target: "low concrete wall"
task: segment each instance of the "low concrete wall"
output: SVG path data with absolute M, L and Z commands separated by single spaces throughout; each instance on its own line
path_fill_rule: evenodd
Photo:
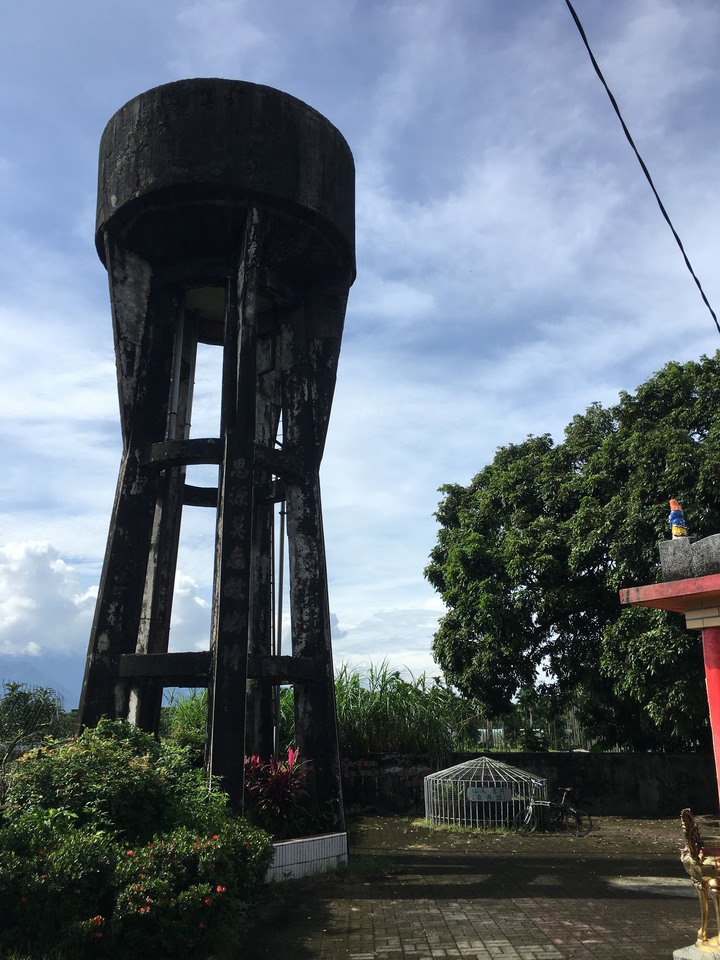
M 342 864 L 347 863 L 348 855 L 347 833 L 343 832 L 312 837 L 300 838 L 274 843 L 274 857 L 266 875 L 266 883 L 274 882 L 305 877 L 327 872 L 335 869 Z
M 603 753 L 493 753 L 488 756 L 547 780 L 551 798 L 556 787 L 573 786 L 576 790 L 577 803 L 593 815 L 644 817 L 672 816 L 688 805 L 698 814 L 718 812 L 718 796 L 713 757 L 703 754 Z M 424 815 L 423 778 L 441 768 L 424 756 L 379 754 L 360 758 L 342 758 L 344 803 L 348 809 Z M 445 767 L 474 758 L 479 754 L 455 754 Z

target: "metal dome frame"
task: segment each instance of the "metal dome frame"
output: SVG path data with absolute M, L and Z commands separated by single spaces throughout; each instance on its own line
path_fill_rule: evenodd
M 461 826 L 485 829 L 507 827 L 511 825 L 515 814 L 526 806 L 530 799 L 536 784 L 536 799 L 547 799 L 546 781 L 532 774 L 485 756 L 481 756 L 424 777 L 425 819 L 434 826 Z

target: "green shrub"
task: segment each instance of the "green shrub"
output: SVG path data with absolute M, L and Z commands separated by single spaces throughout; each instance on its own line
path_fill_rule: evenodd
M 162 743 L 123 722 L 105 721 L 69 743 L 51 743 L 13 765 L 0 835 L 0 949 L 23 948 L 35 954 L 58 948 L 74 958 L 119 958 L 133 954 L 176 958 L 209 951 L 229 938 L 230 931 L 262 882 L 272 851 L 268 835 L 231 815 L 225 795 L 206 790 L 201 773 L 189 765 L 186 749 Z
M 79 825 L 93 824 L 104 829 L 110 829 L 131 842 L 148 840 L 155 834 L 179 825 L 202 826 L 211 832 L 216 818 L 226 814 L 226 800 L 223 794 L 208 791 L 201 772 L 190 765 L 186 749 L 169 742 L 160 743 L 152 736 L 123 721 L 102 720 L 95 728 L 85 730 L 79 737 L 65 742 L 50 741 L 44 746 L 28 753 L 15 763 L 8 781 L 5 815 L 10 821 L 19 812 L 62 809 L 76 815 Z
M 200 837 L 187 828 L 178 829 L 171 835 L 161 837 L 141 850 L 127 852 L 119 872 L 123 882 L 109 926 L 110 935 L 117 934 L 117 941 L 146 950 L 148 942 L 156 944 L 161 956 L 178 957 L 201 946 L 205 950 L 215 947 L 220 936 L 227 940 L 229 932 L 237 928 L 238 922 L 263 879 L 269 862 L 267 836 L 239 820 L 226 822 L 218 834 Z
M 44 820 L 36 814 L 26 814 L 0 831 L 0 945 L 9 948 L 21 944 L 31 951 L 62 945 L 82 956 L 87 934 L 82 925 L 93 916 L 106 916 L 112 908 L 115 870 L 120 847 L 108 834 L 76 826 L 71 816 L 63 816 L 60 811 L 52 811 L 50 818 Z
M 429 678 L 424 674 L 405 681 L 398 671 L 391 671 L 386 661 L 377 666 L 371 665 L 365 674 L 342 665 L 335 678 L 335 690 L 339 741 L 342 754 L 352 756 L 382 752 L 415 753 L 429 753 L 438 764 L 448 760 L 454 751 L 478 749 L 481 716 L 472 703 L 457 694 L 439 678 Z M 280 741 L 284 746 L 296 742 L 294 719 L 294 694 L 292 688 L 283 688 L 280 695 Z

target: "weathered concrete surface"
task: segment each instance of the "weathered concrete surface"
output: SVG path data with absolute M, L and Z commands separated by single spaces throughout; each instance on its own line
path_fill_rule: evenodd
M 277 242 L 286 249 L 297 246 L 293 259 L 300 270 L 325 272 L 335 263 L 354 273 L 354 165 L 351 152 L 340 132 L 319 113 L 296 98 L 269 87 L 242 81 L 200 78 L 165 84 L 138 95 L 114 114 L 103 133 L 100 146 L 96 241 L 101 259 L 105 260 L 103 236 L 109 227 L 114 237 L 152 263 L 171 263 L 190 258 L 222 256 L 241 239 L 246 205 L 259 197 L 279 218 L 287 216 Z
M 206 763 L 210 776 L 219 776 L 236 806 L 242 805 L 244 751 L 268 753 L 273 688 L 288 681 L 296 685 L 296 737 L 308 770 L 308 791 L 321 810 L 333 809 L 338 829 L 343 827 L 319 472 L 335 386 L 348 290 L 354 279 L 354 164 L 348 145 L 332 124 L 301 101 L 271 88 L 239 81 L 196 79 L 159 86 L 129 101 L 107 123 L 100 150 L 96 245 L 109 274 L 123 437 L 123 457 L 80 708 L 80 724 L 94 724 L 102 715 L 123 716 L 151 730 L 157 729 L 163 686 L 191 677 L 210 691 Z M 182 508 L 189 505 L 217 510 L 212 626 L 207 660 L 167 652 Z M 219 437 L 194 437 L 191 432 L 194 368 L 199 343 L 223 349 Z M 291 630 L 281 658 L 273 640 L 273 504 L 286 502 Z M 196 487 L 186 482 L 186 468 L 196 463 L 218 466 L 218 487 Z
M 694 542 L 691 537 L 686 537 L 659 542 L 659 547 L 663 581 L 670 581 L 702 577 L 720 573 L 720 534 L 716 534 Z
M 715 812 L 717 805 L 717 789 L 712 755 L 698 754 L 604 753 L 567 752 L 531 753 L 493 753 L 492 757 L 547 780 L 551 798 L 556 787 L 573 786 L 577 792 L 577 805 L 593 815 L 634 816 L 641 812 L 645 816 L 667 816 L 687 805 L 698 813 Z M 377 810 L 383 812 L 424 814 L 423 777 L 444 767 L 471 759 L 475 754 L 455 754 L 447 763 L 433 766 L 427 757 L 419 756 L 379 754 L 361 758 L 342 758 L 343 792 L 348 808 Z

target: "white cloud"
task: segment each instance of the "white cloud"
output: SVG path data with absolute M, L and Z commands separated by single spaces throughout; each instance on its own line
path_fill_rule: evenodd
M 9 543 L 0 548 L 0 655 L 11 656 L 27 655 L 39 656 L 46 652 L 85 652 L 97 596 L 97 583 L 84 587 L 75 567 L 61 558 L 60 551 L 46 540 L 20 543 Z M 171 650 L 209 649 L 211 599 L 207 589 L 200 587 L 193 577 L 178 570 L 176 581 L 171 629 Z
M 423 673 L 434 676 L 441 672 L 434 662 L 429 649 L 428 639 L 437 627 L 438 613 L 428 609 L 397 608 L 393 609 L 377 609 L 368 617 L 355 624 L 344 626 L 342 637 L 334 640 L 334 658 L 336 671 L 343 663 L 353 670 L 366 671 L 371 664 L 378 665 L 385 661 L 391 670 L 399 670 L 405 674 L 409 673 L 416 677 Z
M 210 645 L 211 599 L 210 591 L 201 588 L 193 577 L 179 570 L 176 576 L 171 623 L 170 651 L 199 650 L 208 650 Z
M 179 29 L 176 35 L 175 43 L 178 50 L 170 65 L 181 75 L 227 75 L 245 78 L 242 74 L 260 58 L 272 61 L 276 54 L 265 31 L 255 24 L 251 5 L 243 0 L 195 0 L 176 13 L 175 20 Z
M 21 543 L 10 543 L 0 548 L 0 653 L 7 655 L 29 654 L 38 657 L 45 651 L 83 650 L 87 644 L 95 598 L 93 590 L 83 589 L 73 568 L 62 560 L 58 550 L 49 543 L 36 541 Z
M 695 95 L 698 87 L 713 73 L 704 58 L 715 45 L 718 31 L 717 11 L 697 3 L 690 18 L 682 6 L 671 0 L 642 0 L 611 40 L 600 44 L 595 51 L 610 88 L 616 90 L 621 109 L 635 132 L 642 138 L 663 135 L 667 112 L 679 98 Z
M 397 280 L 377 274 L 371 269 L 365 273 L 359 300 L 353 307 L 353 314 L 372 323 L 381 321 L 386 324 L 411 324 L 427 320 L 438 308 L 432 292 L 424 288 L 419 278 L 415 278 L 411 281 Z

